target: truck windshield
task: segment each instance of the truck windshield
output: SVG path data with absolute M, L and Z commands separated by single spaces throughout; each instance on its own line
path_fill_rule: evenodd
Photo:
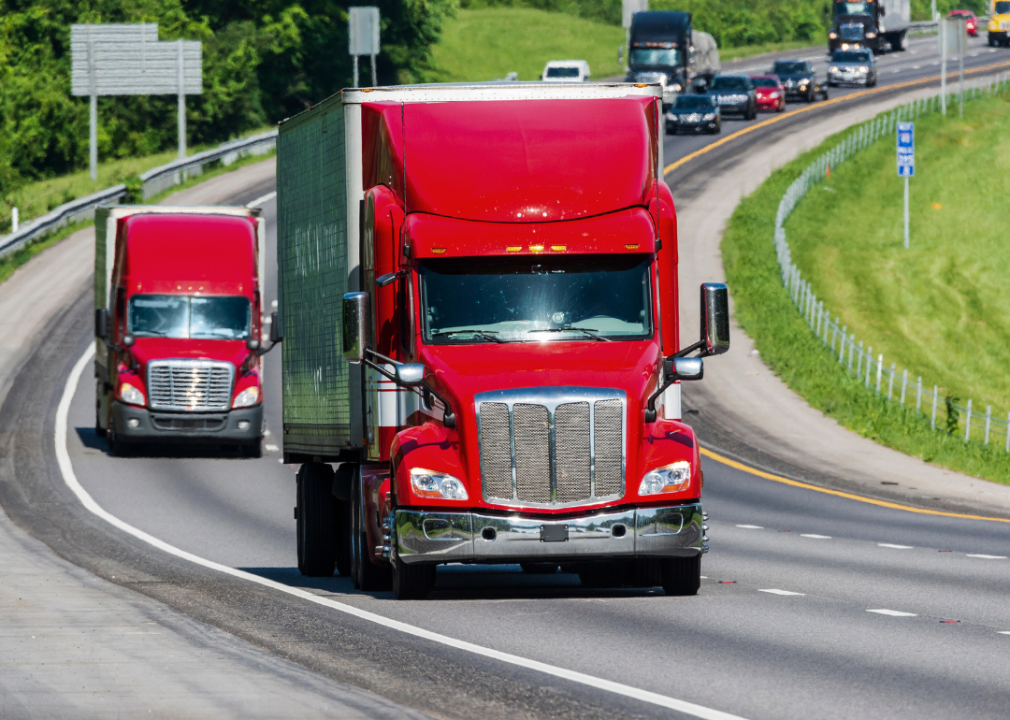
M 994 9 L 995 14 L 1006 14 L 1010 13 L 1010 2 L 1000 1 L 1002 2 L 996 2 Z
M 619 256 L 436 259 L 426 260 L 419 267 L 424 341 L 428 344 L 467 344 L 491 342 L 632 340 L 652 337 L 650 260 L 635 255 Z
M 638 48 L 632 48 L 630 52 L 630 64 L 638 66 L 679 66 L 681 62 L 680 50 L 676 49 Z
M 139 338 L 151 338 L 245 340 L 250 336 L 251 316 L 251 303 L 246 297 L 214 296 L 193 297 L 178 295 L 135 295 L 129 300 L 128 325 L 131 334 Z
M 548 78 L 579 78 L 579 67 L 566 66 L 568 67 L 548 67 L 545 76 Z
M 835 16 L 848 15 L 873 15 L 872 3 L 864 2 L 836 2 L 834 5 L 834 12 Z

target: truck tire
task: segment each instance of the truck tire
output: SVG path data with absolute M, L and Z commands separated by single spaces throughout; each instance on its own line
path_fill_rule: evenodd
M 351 529 L 351 577 L 355 588 L 367 592 L 390 590 L 392 581 L 390 565 L 380 566 L 371 561 L 372 548 L 368 547 L 367 535 L 364 523 L 364 500 L 360 477 L 360 469 L 356 468 L 352 481 L 350 506 Z
M 436 566 L 432 564 L 409 565 L 404 563 L 397 557 L 392 565 L 392 587 L 395 597 L 399 600 L 421 600 L 427 598 L 434 585 L 436 573 Z
M 542 574 L 556 574 L 560 568 L 560 565 L 553 563 L 538 563 L 528 562 L 519 564 L 524 573 L 537 575 Z
M 337 499 L 336 503 L 337 529 L 336 527 L 337 542 L 335 560 L 336 572 L 343 577 L 351 577 L 352 571 L 351 526 L 351 503 Z
M 997 44 L 995 38 L 994 39 L 992 35 L 988 35 L 988 43 L 989 47 L 996 47 Z
M 333 473 L 331 466 L 321 463 L 306 463 L 301 466 L 296 477 L 297 560 L 300 573 L 308 577 L 327 577 L 332 575 L 335 567 L 336 549 L 336 510 L 331 488 Z
M 896 52 L 905 51 L 907 48 L 907 41 L 906 34 L 903 32 L 898 35 L 890 37 L 890 48 L 892 52 Z
M 106 440 L 110 455 L 114 457 L 128 457 L 130 454 L 128 444 L 120 439 L 115 429 L 115 424 L 110 422 L 106 435 Z
M 691 596 L 696 595 L 700 587 L 701 554 L 688 558 L 669 558 L 664 560 L 662 566 L 662 586 L 667 595 L 674 596 Z

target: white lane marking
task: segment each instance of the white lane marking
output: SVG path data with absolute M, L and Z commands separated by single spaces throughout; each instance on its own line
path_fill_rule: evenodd
M 391 619 L 293 587 L 205 559 L 169 544 L 127 523 L 103 509 L 81 485 L 75 475 L 67 448 L 66 440 L 69 408 L 83 370 L 95 352 L 93 343 L 77 362 L 68 377 L 57 411 L 55 426 L 55 448 L 58 464 L 65 482 L 85 508 L 118 529 L 169 554 L 203 567 L 278 591 L 400 632 L 467 652 L 571 681 L 706 720 L 743 720 L 739 716 L 586 674 L 484 647 Z
M 913 546 L 907 546 L 895 544 L 885 543 L 878 543 L 879 548 L 880 547 L 896 549 L 913 549 Z
M 783 596 L 803 596 L 806 594 L 795 592 L 778 589 L 760 589 L 757 591 L 761 592 Z
M 272 200 L 276 197 L 277 193 L 275 190 L 251 202 L 246 205 L 247 208 L 254 208 L 259 206 Z
M 1010 635 L 1010 631 L 997 631 L 998 634 Z
M 280 449 L 277 445 L 271 444 L 267 444 L 266 443 L 265 448 L 268 452 L 276 452 Z
M 897 74 L 901 72 L 900 68 L 898 69 L 896 69 L 892 70 L 892 74 Z
M 913 65 L 912 68 L 913 70 L 917 70 L 921 69 L 921 66 L 919 65 Z
M 744 529 L 765 529 L 761 526 L 751 525 L 747 524 L 740 524 L 736 525 L 736 527 Z
M 970 557 L 984 559 L 1007 559 L 1007 556 L 999 556 L 983 554 L 967 554 L 966 557 Z
M 915 617 L 917 614 L 893 610 L 887 609 L 868 609 L 867 612 L 875 613 L 895 617 Z
M 801 537 L 816 539 L 832 539 L 831 536 L 827 536 L 816 534 L 801 534 Z

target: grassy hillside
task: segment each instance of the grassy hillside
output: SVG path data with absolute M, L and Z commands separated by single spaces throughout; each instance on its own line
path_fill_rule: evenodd
M 503 78 L 508 72 L 517 72 L 520 80 L 537 80 L 547 61 L 553 59 L 583 59 L 589 62 L 594 79 L 620 74 L 622 70 L 617 61 L 618 47 L 624 43 L 625 35 L 623 28 L 569 14 L 519 7 L 498 7 L 470 10 L 459 10 L 456 17 L 445 20 L 441 41 L 432 47 L 436 78 L 446 82 L 475 81 Z

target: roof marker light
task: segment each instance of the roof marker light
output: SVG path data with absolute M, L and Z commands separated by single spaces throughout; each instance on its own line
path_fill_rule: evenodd
M 507 246 L 506 248 L 506 252 L 520 252 L 522 248 L 520 247 L 522 246 Z
M 552 245 L 551 250 L 555 252 L 565 252 L 568 246 L 564 245 Z
M 445 248 L 432 248 L 432 253 L 437 254 L 444 254 L 445 252 Z
M 639 244 L 625 244 L 625 249 L 630 250 L 636 250 L 639 248 Z
M 530 245 L 529 247 L 529 251 L 533 253 L 538 253 L 543 252 L 545 246 L 541 245 Z

